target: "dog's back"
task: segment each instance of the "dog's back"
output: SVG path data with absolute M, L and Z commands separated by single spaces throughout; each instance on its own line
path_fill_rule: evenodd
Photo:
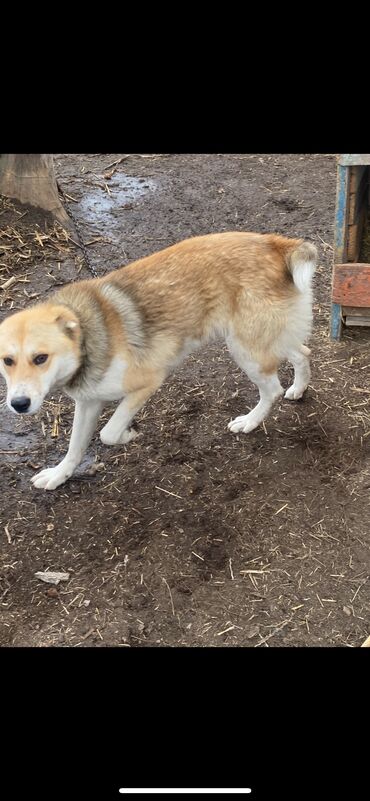
M 311 279 L 314 271 L 317 252 L 314 246 L 300 239 L 288 239 L 282 236 L 237 232 L 231 232 L 191 238 L 106 275 L 97 285 L 109 285 L 129 297 L 140 314 L 148 336 L 153 340 L 158 335 L 172 336 L 180 340 L 190 338 L 201 342 L 217 334 L 225 336 L 240 331 L 253 351 L 275 347 L 282 331 L 291 319 L 290 334 L 296 340 L 301 342 L 310 334 L 311 320 Z M 277 347 L 276 353 L 281 359 L 284 355 Z

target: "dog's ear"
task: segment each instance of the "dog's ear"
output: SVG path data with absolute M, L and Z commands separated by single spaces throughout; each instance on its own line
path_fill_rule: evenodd
M 68 336 L 73 339 L 79 327 L 78 322 L 70 317 L 62 313 L 57 316 L 55 321 L 61 330 Z

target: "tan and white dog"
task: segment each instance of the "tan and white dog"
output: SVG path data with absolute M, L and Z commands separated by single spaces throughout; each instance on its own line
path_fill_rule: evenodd
M 310 334 L 312 321 L 312 300 L 311 281 L 317 258 L 316 247 L 302 240 L 251 233 L 231 232 L 191 238 L 97 279 L 66 285 L 46 302 L 9 316 L 0 326 L 0 370 L 7 382 L 7 405 L 14 412 L 31 414 L 38 411 L 47 393 L 54 388 L 62 388 L 75 402 L 74 422 L 68 452 L 59 465 L 43 470 L 31 479 L 35 487 L 53 490 L 70 477 L 85 453 L 105 403 L 121 401 L 99 436 L 106 446 L 129 442 L 137 433 L 129 427 L 135 415 L 178 363 L 197 347 L 217 337 L 224 337 L 234 359 L 259 389 L 260 400 L 254 409 L 228 423 L 231 432 L 251 432 L 266 418 L 274 401 L 284 394 L 276 372 L 282 360 L 288 359 L 294 366 L 294 382 L 284 395 L 288 399 L 299 399 L 303 394 L 310 379 L 309 350 L 303 343 Z

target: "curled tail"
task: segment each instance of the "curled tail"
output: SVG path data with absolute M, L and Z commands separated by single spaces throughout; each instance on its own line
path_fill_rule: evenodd
M 310 289 L 312 279 L 317 263 L 318 254 L 315 246 L 309 242 L 303 241 L 291 251 L 287 258 L 287 266 L 293 278 L 294 283 L 300 292 L 305 293 Z

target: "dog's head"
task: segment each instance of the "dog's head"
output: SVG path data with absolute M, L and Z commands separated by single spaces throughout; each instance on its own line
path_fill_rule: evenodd
M 81 333 L 78 319 L 71 310 L 64 306 L 49 304 L 43 304 L 14 314 L 0 324 L 0 372 L 7 382 L 7 406 L 15 413 L 34 413 L 38 411 L 47 393 L 55 386 L 66 384 L 80 366 L 80 349 Z

